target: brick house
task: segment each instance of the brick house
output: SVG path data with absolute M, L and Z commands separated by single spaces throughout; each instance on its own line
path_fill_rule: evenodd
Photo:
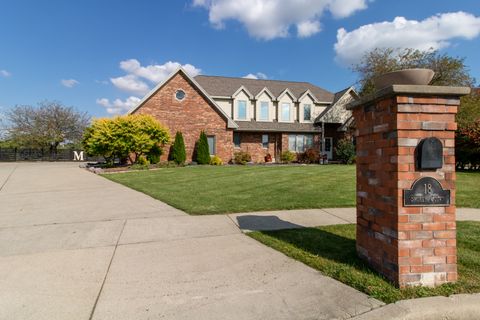
M 344 107 L 358 96 L 351 87 L 335 94 L 306 82 L 299 82 L 208 76 L 200 75 L 193 78 L 180 68 L 159 84 L 138 103 L 128 114 L 151 114 L 169 129 L 172 137 L 179 131 L 183 133 L 187 155 L 187 161 L 192 161 L 196 143 L 202 130 L 206 131 L 211 154 L 219 156 L 225 163 L 231 161 L 235 152 L 244 151 L 250 153 L 254 162 L 264 162 L 267 154 L 271 155 L 274 161 L 279 161 L 281 152 L 288 150 L 299 154 L 309 148 L 322 149 L 329 159 L 335 159 L 334 147 L 336 143 L 344 134 L 345 129 L 351 121 L 351 112 Z M 321 145 L 322 137 L 322 127 L 324 131 L 325 144 L 323 150 Z M 161 159 L 165 161 L 169 155 L 163 154 Z

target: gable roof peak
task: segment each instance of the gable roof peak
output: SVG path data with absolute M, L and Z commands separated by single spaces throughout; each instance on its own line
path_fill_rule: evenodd
M 179 73 L 183 74 L 186 78 L 195 88 L 199 90 L 201 95 L 219 112 L 221 116 L 227 120 L 227 128 L 238 128 L 238 126 L 223 110 L 210 96 L 205 90 L 194 78 L 190 76 L 187 71 L 180 66 L 169 75 L 169 76 L 159 83 L 148 93 L 144 96 L 136 106 L 129 110 L 127 114 L 131 114 L 137 110 L 149 99 L 173 78 Z

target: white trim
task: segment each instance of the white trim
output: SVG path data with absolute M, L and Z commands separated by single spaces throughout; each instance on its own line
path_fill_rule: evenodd
M 297 99 L 295 95 L 287 88 L 277 97 L 277 99 L 275 100 L 280 101 L 282 97 L 286 94 L 288 94 L 292 100 L 292 102 L 297 102 Z
M 276 100 L 276 98 L 270 90 L 266 87 L 264 87 L 254 98 L 255 100 L 259 100 L 258 99 L 264 92 L 268 94 L 266 95 L 269 95 L 272 101 Z
M 303 98 L 307 95 L 309 95 L 312 99 L 314 103 L 319 103 L 319 102 L 315 96 L 310 90 L 311 89 L 307 89 L 298 99 L 299 104 Z
M 180 89 L 176 89 L 174 94 L 174 98 L 178 101 L 180 102 L 184 101 L 187 96 L 187 95 L 184 89 L 182 88 L 178 88 Z M 180 90 L 181 91 L 184 93 L 184 97 L 181 99 L 179 99 L 177 98 L 177 94 Z
M 236 99 L 234 98 L 242 91 L 244 91 L 247 95 L 250 98 L 248 99 L 253 99 L 254 97 L 243 85 L 238 89 L 237 89 L 233 95 L 231 97 L 232 99 Z
M 230 96 L 213 96 L 212 94 L 211 98 L 216 99 L 226 99 L 224 100 L 228 99 L 230 100 L 233 98 Z
M 227 128 L 238 128 L 238 126 L 223 110 L 208 94 L 183 68 L 179 67 L 179 68 L 170 74 L 166 79 L 161 82 L 154 88 L 150 92 L 146 94 L 138 104 L 130 110 L 129 110 L 127 114 L 131 114 L 137 110 L 150 98 L 160 89 L 167 83 L 175 76 L 179 73 L 184 74 L 187 78 L 202 94 L 217 110 L 218 112 L 226 118 L 227 122 Z

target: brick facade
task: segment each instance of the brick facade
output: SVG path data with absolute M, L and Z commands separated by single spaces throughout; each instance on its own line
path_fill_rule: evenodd
M 361 103 L 352 110 L 356 122 L 357 156 L 357 251 L 360 257 L 366 260 L 374 268 L 401 287 L 416 285 L 436 286 L 443 283 L 457 280 L 457 266 L 455 208 L 455 171 L 454 140 L 456 127 L 455 116 L 459 103 L 459 94 L 447 97 L 443 94 L 402 94 L 396 93 Z M 407 207 L 403 205 L 403 189 L 410 189 L 415 180 L 423 177 L 432 177 L 437 179 L 444 189 L 451 189 L 451 206 L 443 206 Z M 443 167 L 433 171 L 419 171 L 415 164 L 415 149 L 421 139 L 436 136 L 443 144 Z
M 184 74 L 178 73 L 172 78 L 146 101 L 143 105 L 138 108 L 135 113 L 152 115 L 170 130 L 172 141 L 177 131 L 182 131 L 185 142 L 187 159 L 188 162 L 192 161 L 195 144 L 199 137 L 201 131 L 205 130 L 206 134 L 215 136 L 216 142 L 216 153 L 225 163 L 231 160 L 233 153 L 233 130 L 227 128 L 227 121 L 198 90 L 190 82 Z M 180 102 L 175 98 L 175 94 L 178 89 L 183 90 L 186 94 L 185 98 Z M 167 160 L 169 147 L 166 145 L 164 155 L 160 158 L 163 161 Z
M 271 155 L 273 161 L 280 161 L 281 152 L 288 150 L 288 134 L 312 134 L 314 138 L 313 148 L 320 149 L 320 133 L 308 133 L 301 131 L 297 132 L 265 131 L 244 131 L 240 128 L 233 129 L 236 125 L 210 98 L 196 83 L 183 72 L 177 72 L 163 84 L 138 107 L 131 113 L 148 114 L 153 116 L 169 129 L 172 141 L 177 131 L 182 131 L 185 143 L 187 162 L 194 161 L 195 146 L 203 129 L 208 136 L 215 136 L 215 154 L 221 158 L 225 164 L 231 162 L 236 151 L 246 151 L 252 156 L 252 161 L 256 163 L 263 163 L 267 154 Z M 341 124 L 325 124 L 326 137 L 332 137 L 333 158 L 335 158 L 334 147 L 342 134 L 336 130 Z M 239 148 L 234 147 L 233 135 L 236 131 L 241 137 L 241 144 Z M 168 160 L 170 145 L 165 145 L 164 153 L 161 157 L 161 161 Z M 262 139 L 262 134 L 268 134 L 269 138 L 268 148 L 263 148 Z M 185 91 L 185 98 L 179 101 L 175 96 L 177 90 Z M 298 123 L 299 128 L 306 125 Z
M 256 163 L 261 163 L 265 162 L 265 155 L 270 154 L 273 161 L 277 161 L 280 159 L 275 159 L 276 153 L 276 146 L 281 143 L 281 134 L 269 132 L 239 132 L 240 138 L 241 143 L 239 148 L 235 146 L 234 150 L 235 152 L 239 151 L 248 152 L 252 157 L 252 161 Z M 268 148 L 264 148 L 262 142 L 262 134 L 267 134 L 269 138 Z

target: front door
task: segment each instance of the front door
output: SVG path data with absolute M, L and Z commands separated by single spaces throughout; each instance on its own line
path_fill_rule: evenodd
M 332 160 L 333 156 L 333 138 L 331 137 L 325 137 L 325 153 L 327 156 L 328 160 Z

